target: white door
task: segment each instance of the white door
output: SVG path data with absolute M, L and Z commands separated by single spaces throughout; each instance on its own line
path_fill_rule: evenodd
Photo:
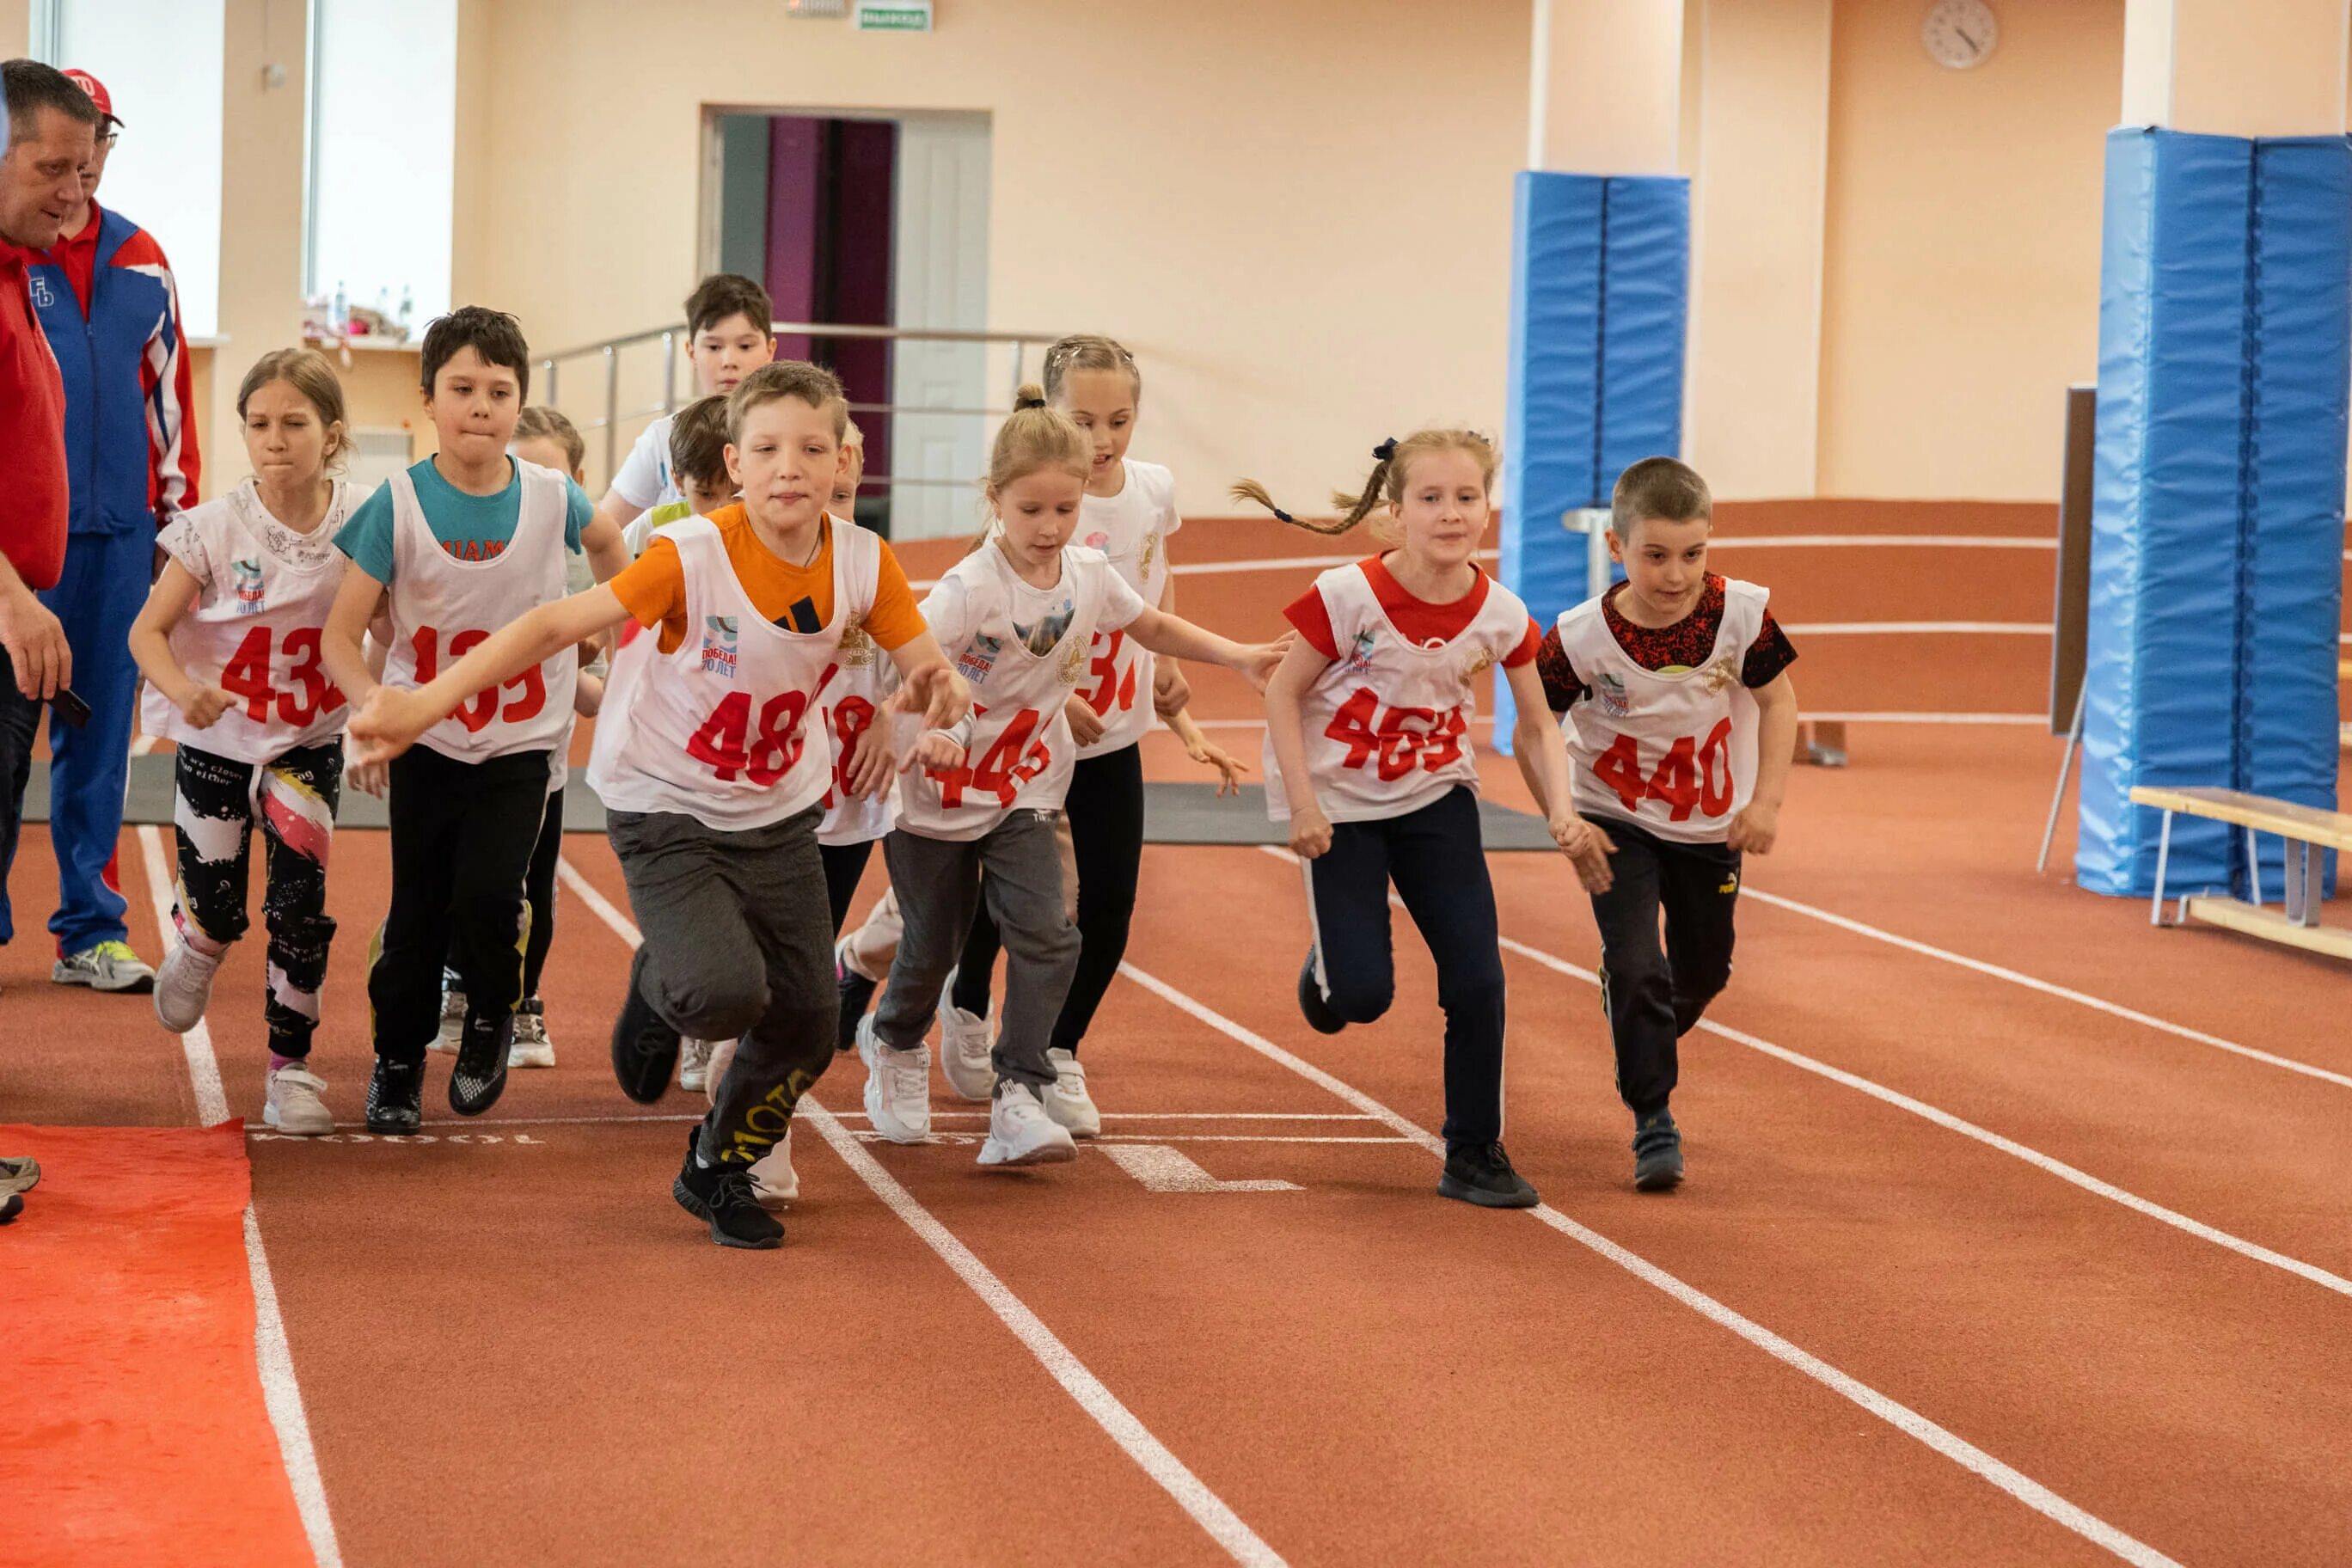
M 897 164 L 894 319 L 898 327 L 982 331 L 986 327 L 991 131 L 983 115 L 909 116 L 900 121 Z M 982 344 L 900 340 L 893 352 L 890 532 L 900 539 L 971 532 L 979 521 L 977 483 L 984 469 L 989 422 L 982 414 L 988 362 Z

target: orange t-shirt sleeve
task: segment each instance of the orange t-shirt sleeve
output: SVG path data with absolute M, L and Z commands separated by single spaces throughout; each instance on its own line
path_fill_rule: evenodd
M 894 651 L 928 630 L 903 569 L 887 542 L 881 545 L 874 604 L 865 622 L 866 631 L 881 648 Z
M 673 541 L 656 537 L 644 554 L 608 581 L 608 584 L 631 617 L 646 629 L 672 625 L 679 637 L 683 635 L 686 608 L 686 592 L 682 560 Z

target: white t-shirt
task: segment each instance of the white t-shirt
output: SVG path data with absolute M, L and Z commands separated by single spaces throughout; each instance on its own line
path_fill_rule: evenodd
M 322 629 L 341 582 L 342 559 L 331 542 L 362 498 L 350 485 L 335 479 L 325 518 L 310 534 L 297 533 L 268 513 L 250 478 L 226 494 L 179 513 L 157 536 L 157 544 L 195 578 L 201 589 L 196 604 L 173 627 L 167 639 L 174 658 L 194 680 L 228 689 L 244 700 L 199 731 L 151 683 L 141 705 L 142 727 L 149 734 L 246 763 L 265 763 L 297 747 L 319 745 L 341 734 L 348 713 L 346 700 L 326 675 L 320 654 Z
M 818 834 L 819 844 L 836 847 L 876 841 L 888 833 L 897 819 L 897 777 L 878 795 L 853 798 L 848 792 L 848 763 L 860 738 L 873 723 L 882 720 L 880 706 L 896 684 L 895 664 L 865 630 L 862 616 L 845 620 L 836 662 L 837 670 L 821 695 L 821 715 L 833 768 Z M 855 526 L 835 519 L 836 529 Z
M 1075 542 L 1104 552 L 1121 577 L 1148 607 L 1159 606 L 1169 579 L 1166 542 L 1181 525 L 1174 505 L 1172 474 L 1160 465 L 1126 459 L 1124 486 L 1117 495 L 1084 497 Z M 1104 732 L 1093 744 L 1079 748 L 1080 756 L 1106 755 L 1138 742 L 1152 724 L 1155 658 L 1119 631 L 1097 632 L 1079 693 L 1105 723 Z
M 1065 801 L 1075 750 L 1063 704 L 1084 678 L 1095 635 L 1126 627 L 1147 607 L 1100 551 L 1066 545 L 1054 587 L 1038 589 L 1019 579 L 1001 547 L 992 542 L 961 559 L 935 585 L 921 605 L 924 619 L 956 670 L 972 687 L 972 731 L 963 767 L 939 773 L 929 770 L 902 775 L 899 826 L 922 837 L 959 842 L 982 837 L 1013 809 L 1057 810 Z
M 671 471 L 670 441 L 675 415 L 664 415 L 651 423 L 637 438 L 610 483 L 610 490 L 629 504 L 644 510 L 661 504 L 685 499 L 674 482 Z

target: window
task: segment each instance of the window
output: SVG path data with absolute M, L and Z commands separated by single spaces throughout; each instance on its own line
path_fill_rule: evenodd
M 332 296 L 340 286 L 349 302 L 396 312 L 404 293 L 412 300 L 415 329 L 450 308 L 457 37 L 457 0 L 310 0 L 310 128 L 307 174 L 305 289 L 310 296 Z
M 214 337 L 218 328 L 224 47 L 224 0 L 37 0 L 30 20 L 36 55 L 49 64 L 85 70 L 103 83 L 124 125 L 96 197 L 101 207 L 122 214 L 152 234 L 172 264 L 179 292 L 184 332 L 196 339 Z

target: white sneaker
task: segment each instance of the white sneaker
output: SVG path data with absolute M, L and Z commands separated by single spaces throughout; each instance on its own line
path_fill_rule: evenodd
M 268 1070 L 264 1119 L 267 1125 L 289 1135 L 316 1136 L 334 1131 L 333 1118 L 320 1095 L 327 1084 L 299 1064 Z
M 688 1037 L 682 1039 L 677 1077 L 678 1087 L 689 1092 L 700 1092 L 705 1089 L 709 1068 L 713 1053 L 714 1042 Z
M 1068 1162 L 1076 1158 L 1076 1147 L 1068 1131 L 1053 1121 L 1028 1084 L 1008 1081 L 1000 1089 L 991 1108 L 989 1133 L 976 1162 L 983 1165 L 1022 1165 Z
M 164 1026 L 175 1034 L 184 1034 L 203 1020 L 222 956 L 202 954 L 184 941 L 170 949 L 156 977 L 152 999 L 156 1015 Z
M 428 1043 L 428 1050 L 453 1054 L 458 1049 L 467 1005 L 465 993 L 457 987 L 452 977 L 446 971 L 438 1032 L 436 1038 Z
M 955 1005 L 951 1000 L 956 976 L 951 971 L 940 994 L 937 1016 L 940 1028 L 940 1067 L 950 1088 L 960 1098 L 971 1102 L 987 1102 L 994 1091 L 995 1077 L 992 1058 L 994 1005 L 986 1017 L 977 1016 Z
M 798 1199 L 798 1181 L 791 1158 L 792 1129 L 788 1123 L 782 1142 L 751 1165 L 750 1171 L 754 1197 L 762 1207 L 772 1212 L 780 1212 Z
M 1072 1052 L 1060 1048 L 1049 1048 L 1047 1055 L 1057 1074 L 1056 1082 L 1042 1091 L 1043 1105 L 1050 1118 L 1076 1139 L 1091 1139 L 1101 1133 L 1101 1114 L 1088 1094 L 1085 1068 Z
M 534 997 L 525 999 L 516 1009 L 508 1063 L 509 1068 L 551 1068 L 556 1065 L 553 1048 L 546 1031 L 542 1001 Z
M 715 1106 L 717 1093 L 736 1054 L 739 1044 L 738 1039 L 731 1038 L 716 1042 L 710 1046 L 709 1059 L 704 1070 L 704 1091 L 709 1101 Z
M 899 1050 L 883 1044 L 875 1035 L 871 1015 L 860 1019 L 857 1036 L 857 1053 L 868 1068 L 863 1103 L 873 1129 L 889 1142 L 912 1145 L 928 1142 L 931 1110 L 929 1100 L 930 1053 L 928 1044 Z

